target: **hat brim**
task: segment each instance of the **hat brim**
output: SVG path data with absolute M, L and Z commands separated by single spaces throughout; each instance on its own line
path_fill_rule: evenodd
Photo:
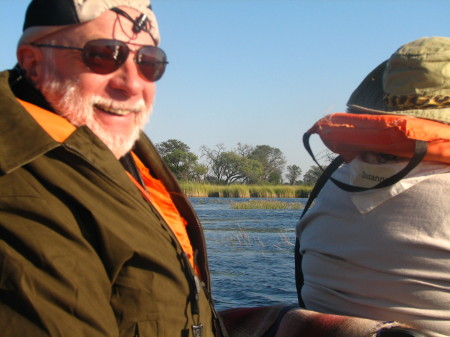
M 363 80 L 350 97 L 347 103 L 348 107 L 352 113 L 379 114 L 385 114 L 404 115 L 433 120 L 445 123 L 450 125 L 450 108 L 430 109 L 393 110 L 387 107 L 384 99 L 385 93 L 383 89 L 383 75 L 389 61 L 386 60 L 378 66 Z
M 360 111 L 364 113 L 387 113 L 387 108 L 384 103 L 383 78 L 383 74 L 386 68 L 387 62 L 386 60 L 369 73 L 351 95 L 347 103 L 347 105 L 350 109 Z
M 22 44 L 35 42 L 45 37 L 53 34 L 59 31 L 68 27 L 70 27 L 65 25 L 63 26 L 41 26 L 31 27 L 24 31 L 18 43 L 19 47 Z

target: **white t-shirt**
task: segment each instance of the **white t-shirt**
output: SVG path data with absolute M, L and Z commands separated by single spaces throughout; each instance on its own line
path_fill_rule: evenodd
M 300 240 L 300 251 L 303 256 L 302 266 L 305 282 L 301 293 L 307 309 L 328 313 L 362 317 L 388 321 L 395 320 L 415 326 L 423 331 L 429 330 L 432 336 L 450 336 L 450 165 L 428 162 L 422 162 L 400 182 L 392 186 L 381 189 L 350 193 L 342 190 L 330 181 L 324 187 L 315 203 L 300 222 L 297 229 Z M 335 171 L 333 177 L 345 183 L 361 186 L 371 186 L 404 167 L 406 163 L 370 164 L 357 159 Z

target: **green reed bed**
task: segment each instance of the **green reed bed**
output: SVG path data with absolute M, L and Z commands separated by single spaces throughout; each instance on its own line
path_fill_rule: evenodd
M 232 209 L 283 209 L 298 210 L 304 208 L 304 204 L 299 202 L 289 202 L 273 200 L 248 200 L 250 201 L 238 202 L 232 202 L 231 205 Z
M 216 185 L 188 182 L 181 182 L 181 186 L 183 190 L 188 197 L 212 197 L 235 198 L 307 198 L 312 188 L 311 186 L 269 185 Z

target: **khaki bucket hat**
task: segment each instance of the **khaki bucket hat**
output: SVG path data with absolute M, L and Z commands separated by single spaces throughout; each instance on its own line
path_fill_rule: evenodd
M 350 113 L 389 114 L 405 115 L 428 119 L 450 124 L 450 38 L 444 37 L 424 37 L 408 43 L 399 48 L 389 59 L 378 66 L 366 77 L 352 94 L 347 103 Z

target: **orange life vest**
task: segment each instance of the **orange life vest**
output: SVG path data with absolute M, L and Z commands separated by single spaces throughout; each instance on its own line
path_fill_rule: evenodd
M 323 118 L 314 124 L 307 134 L 318 134 L 326 146 L 332 151 L 342 156 L 347 163 L 361 153 L 369 151 L 390 154 L 409 158 L 413 157 L 416 140 L 428 142 L 428 150 L 423 160 L 440 162 L 450 164 L 450 125 L 434 121 L 408 116 L 382 114 L 378 115 L 343 113 L 334 113 Z

